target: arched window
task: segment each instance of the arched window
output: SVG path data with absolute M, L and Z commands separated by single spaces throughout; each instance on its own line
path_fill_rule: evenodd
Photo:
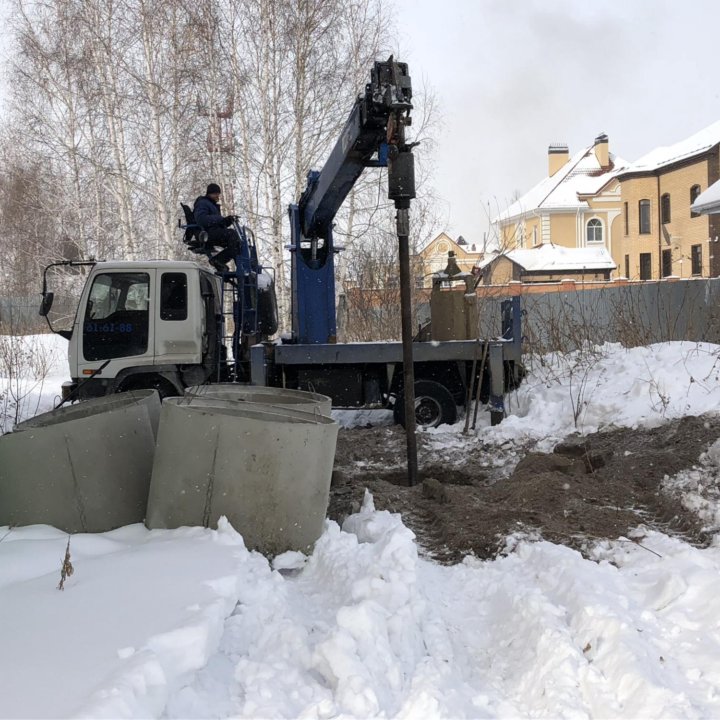
M 698 184 L 691 186 L 690 193 L 690 205 L 692 205 L 700 194 L 701 192 L 701 186 Z M 697 217 L 701 214 L 695 212 L 691 210 L 691 217 Z
M 588 221 L 586 228 L 587 228 L 586 238 L 588 243 L 598 243 L 603 241 L 603 230 L 601 221 L 597 218 L 593 218 Z
M 661 196 L 661 215 L 662 223 L 665 224 L 669 223 L 671 220 L 671 209 L 670 194 L 666 193 Z

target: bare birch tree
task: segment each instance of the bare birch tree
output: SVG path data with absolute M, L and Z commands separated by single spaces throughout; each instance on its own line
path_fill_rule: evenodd
M 226 0 L 220 4 L 202 5 L 186 0 L 15 0 L 17 49 L 13 66 L 13 122 L 28 131 L 14 136 L 27 168 L 42 158 L 50 163 L 47 193 L 58 202 L 47 202 L 47 211 L 61 228 L 46 244 L 74 243 L 83 255 L 130 258 L 177 256 L 182 250 L 174 225 L 180 199 L 191 202 L 210 180 L 223 184 L 226 211 L 240 214 L 256 231 L 262 260 L 275 268 L 281 318 L 289 313 L 287 205 L 300 197 L 309 169 L 321 167 L 344 125 L 357 93 L 365 86 L 373 60 L 389 55 L 395 28 L 384 0 Z M 346 257 L 374 259 L 369 249 L 376 242 L 382 258 L 394 223 L 376 172 L 357 186 L 338 218 L 338 233 L 351 245 L 362 238 L 362 251 Z M 416 237 L 432 225 L 432 204 L 425 189 L 414 216 L 426 218 L 416 225 Z M 342 277 L 349 263 L 339 263 Z

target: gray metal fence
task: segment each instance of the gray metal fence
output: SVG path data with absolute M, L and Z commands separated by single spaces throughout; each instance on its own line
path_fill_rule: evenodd
M 40 299 L 38 295 L 27 296 L 0 297 L 0 333 L 7 334 L 23 334 L 29 331 L 37 331 L 46 323 L 38 314 Z
M 720 344 L 720 278 L 650 282 L 593 289 L 577 289 L 572 291 L 522 294 L 524 349 L 542 352 L 554 350 L 567 351 L 579 348 L 585 343 L 619 342 L 630 347 L 671 340 L 705 341 Z M 38 315 L 40 295 L 0 297 L 0 334 L 22 334 L 44 331 L 47 327 L 43 318 Z M 480 332 L 483 337 L 497 337 L 500 333 L 500 303 L 507 295 L 490 298 L 478 297 Z M 57 295 L 53 308 L 53 321 L 70 328 L 75 312 L 76 298 Z M 428 310 L 425 305 L 419 311 Z
M 39 315 L 41 298 L 40 293 L 28 296 L 0 296 L 0 334 L 11 335 L 23 335 L 44 332 L 48 329 L 45 319 Z M 66 329 L 70 327 L 75 314 L 76 298 L 65 296 L 56 296 L 53 306 L 51 318 L 54 324 L 60 323 L 59 329 Z
M 524 349 L 545 352 L 553 350 L 566 351 L 577 349 L 586 343 L 618 342 L 630 347 L 671 340 L 705 341 L 720 344 L 720 278 L 650 282 L 593 289 L 577 289 L 572 291 L 522 294 Z M 499 323 L 501 298 L 478 298 L 480 309 L 480 330 L 484 337 L 498 336 L 500 330 Z

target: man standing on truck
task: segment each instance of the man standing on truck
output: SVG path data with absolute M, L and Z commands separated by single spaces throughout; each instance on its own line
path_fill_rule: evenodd
M 207 244 L 208 248 L 219 247 L 224 249 L 209 259 L 211 263 L 218 270 L 226 270 L 227 262 L 237 256 L 239 249 L 239 239 L 236 232 L 231 228 L 236 218 L 232 215 L 222 216 L 220 205 L 221 187 L 215 183 L 209 183 L 205 195 L 197 198 L 194 204 L 193 212 L 195 221 L 208 235 Z

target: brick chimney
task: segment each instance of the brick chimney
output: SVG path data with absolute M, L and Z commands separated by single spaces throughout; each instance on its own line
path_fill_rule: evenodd
M 569 158 L 569 152 L 567 144 L 551 144 L 548 148 L 548 160 L 549 176 L 552 176 L 568 162 Z
M 594 145 L 594 151 L 599 164 L 603 168 L 608 167 L 610 163 L 609 156 L 609 142 L 607 134 L 602 133 L 595 138 Z

